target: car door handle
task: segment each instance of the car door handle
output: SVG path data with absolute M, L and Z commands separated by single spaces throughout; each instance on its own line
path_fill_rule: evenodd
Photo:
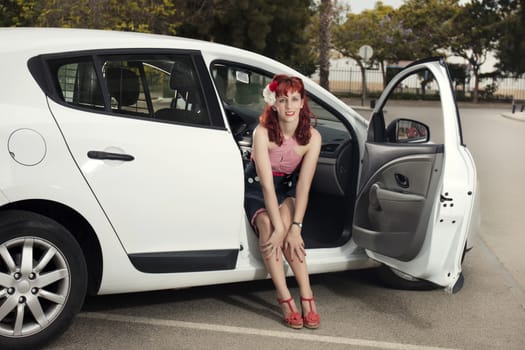
M 408 177 L 404 175 L 399 173 L 395 173 L 394 176 L 397 183 L 401 188 L 408 188 L 410 185 Z
M 92 159 L 110 160 L 127 161 L 132 161 L 135 159 L 132 155 L 126 154 L 108 152 L 100 151 L 88 151 L 87 156 Z

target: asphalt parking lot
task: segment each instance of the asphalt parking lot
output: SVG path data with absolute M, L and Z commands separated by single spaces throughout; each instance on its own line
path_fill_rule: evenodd
M 323 321 L 321 328 L 315 331 L 303 329 L 299 331 L 290 330 L 281 324 L 279 310 L 275 302 L 271 281 L 262 281 L 146 293 L 104 296 L 88 299 L 83 311 L 66 334 L 47 349 L 267 349 L 279 348 L 284 349 L 310 348 L 343 349 L 523 349 L 525 317 L 523 293 L 515 281 L 485 244 L 479 239 L 475 248 L 467 257 L 464 267 L 466 282 L 462 291 L 453 295 L 437 290 L 425 292 L 400 291 L 383 288 L 370 270 L 326 274 L 313 276 L 312 282 Z

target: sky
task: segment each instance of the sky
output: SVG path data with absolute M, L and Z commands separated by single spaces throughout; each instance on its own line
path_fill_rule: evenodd
M 340 0 L 341 4 L 342 3 L 350 4 L 352 12 L 357 14 L 362 12 L 363 10 L 370 9 L 374 9 L 377 0 Z M 384 5 L 388 5 L 394 8 L 398 8 L 403 4 L 404 0 L 381 0 Z
M 345 4 L 349 4 L 351 7 L 351 12 L 356 14 L 360 13 L 364 10 L 374 9 L 377 0 L 339 0 L 340 3 Z M 392 6 L 394 9 L 400 7 L 404 2 L 404 0 L 381 0 L 384 5 Z M 466 0 L 460 0 L 460 4 L 466 3 Z

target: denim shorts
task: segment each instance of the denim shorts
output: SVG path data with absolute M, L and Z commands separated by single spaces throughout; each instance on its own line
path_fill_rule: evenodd
M 244 205 L 247 216 L 251 224 L 255 229 L 255 219 L 258 214 L 266 210 L 264 201 L 264 197 L 258 176 L 257 176 L 255 164 L 252 160 L 245 168 L 245 196 Z M 274 185 L 279 206 L 281 206 L 286 198 L 295 198 L 296 186 L 298 176 L 298 172 L 296 171 L 291 174 L 274 173 L 273 176 Z

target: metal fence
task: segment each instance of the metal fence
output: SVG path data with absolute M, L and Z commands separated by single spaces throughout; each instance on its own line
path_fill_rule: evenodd
M 479 86 L 479 99 L 510 101 L 514 100 L 519 101 L 525 100 L 525 76 L 517 78 L 499 78 L 497 79 L 489 78 L 481 80 Z M 330 89 L 333 93 L 345 95 L 360 95 L 362 90 L 362 78 L 360 69 L 331 69 L 329 76 Z M 367 90 L 367 94 L 380 94 L 385 86 L 382 72 L 379 70 L 366 70 Z M 472 77 L 464 84 L 459 84 L 455 87 L 458 98 L 471 99 L 474 88 L 474 78 Z M 412 81 L 411 86 L 406 86 L 408 91 L 414 91 L 416 94 L 420 87 L 417 81 Z

